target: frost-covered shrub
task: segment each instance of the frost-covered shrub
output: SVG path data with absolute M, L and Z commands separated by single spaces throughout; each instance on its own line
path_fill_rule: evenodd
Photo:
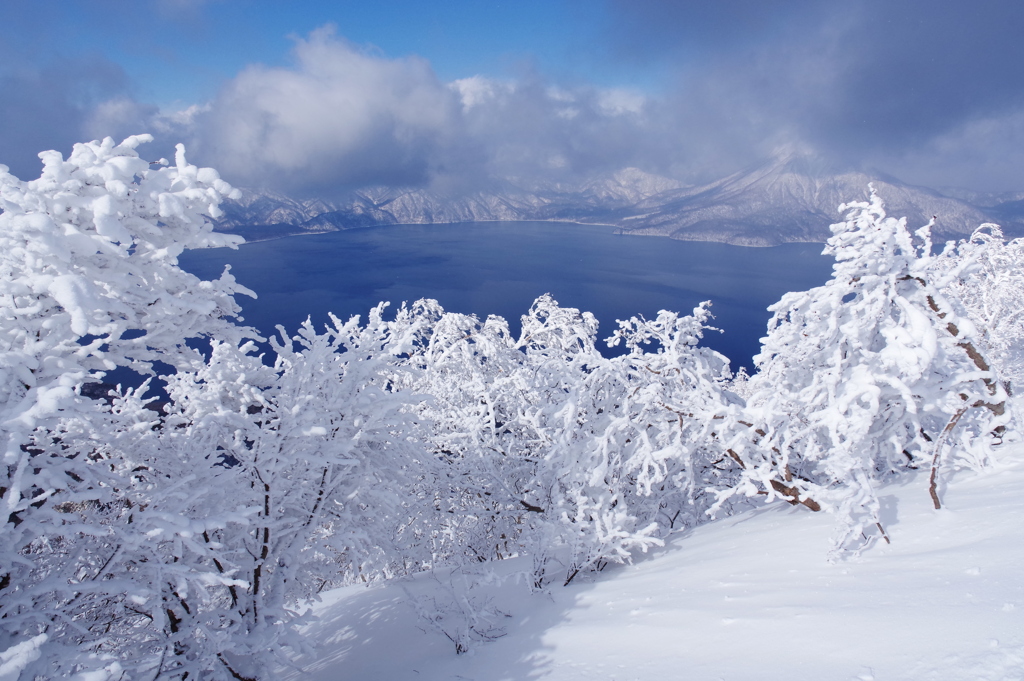
M 91 509 L 89 518 L 102 518 L 104 532 L 92 541 L 85 556 L 95 567 L 81 573 L 102 580 L 103 588 L 87 590 L 84 599 L 53 601 L 54 617 L 75 620 L 79 626 L 65 635 L 37 665 L 50 676 L 81 663 L 68 639 L 118 662 L 128 673 L 211 679 L 264 678 L 288 649 L 301 650 L 302 603 L 326 588 L 361 579 L 373 580 L 431 567 L 432 557 L 413 536 L 436 526 L 432 500 L 417 496 L 418 483 L 441 465 L 420 446 L 411 405 L 419 398 L 400 391 L 417 334 L 418 317 L 401 312 L 393 322 L 382 319 L 383 304 L 372 311 L 365 326 L 356 317 L 344 323 L 336 319 L 320 334 L 307 322 L 294 338 L 271 339 L 276 364 L 267 367 L 251 345 L 213 341 L 209 357 L 201 366 L 166 377 L 170 402 L 161 414 L 146 408 L 139 389 L 115 399 L 111 408 L 61 435 L 60 447 L 101 457 L 106 466 L 118 466 L 109 481 L 118 488 L 111 501 Z M 79 541 L 49 562 L 65 574 L 74 562 L 67 558 Z
M 361 578 L 376 579 L 393 573 L 399 557 L 428 562 L 408 551 L 401 530 L 421 516 L 419 500 L 406 493 L 434 463 L 420 454 L 407 395 L 395 390 L 411 347 L 413 318 L 401 315 L 392 323 L 382 319 L 383 304 L 372 311 L 365 326 L 355 317 L 344 323 L 335 317 L 324 333 L 317 333 L 307 320 L 296 336 L 271 340 L 277 361 L 269 368 L 246 346 L 215 342 L 209 362 L 196 372 L 178 372 L 167 384 L 172 403 L 159 428 L 143 433 L 141 440 L 150 442 L 152 457 L 144 463 L 177 479 L 185 472 L 167 470 L 166 461 L 189 468 L 206 490 L 183 503 L 172 498 L 164 509 L 155 503 L 147 512 L 189 518 L 193 528 L 204 519 L 243 516 L 245 523 L 205 523 L 181 549 L 168 545 L 142 567 L 125 568 L 136 575 L 153 574 L 148 586 L 164 615 L 153 612 L 154 640 L 165 648 L 156 652 L 165 672 L 261 678 L 287 647 L 301 649 L 299 605 L 325 588 Z M 207 577 L 203 588 L 183 593 L 173 580 L 160 577 L 160 572 L 176 569 Z
M 726 395 L 727 363 L 718 353 L 696 347 L 709 316 L 706 304 L 687 318 L 663 311 L 656 320 L 633 319 L 621 323 L 610 344 L 624 343 L 630 352 L 608 360 L 596 350 L 597 322 L 590 314 L 559 306 L 550 296 L 541 296 L 524 317 L 521 337 L 513 341 L 503 320 L 492 318 L 483 323 L 470 316 L 440 313 L 417 361 L 423 365 L 421 391 L 431 394 L 421 413 L 431 423 L 433 445 L 450 467 L 447 479 L 437 486 L 440 504 L 449 512 L 448 533 L 457 549 L 446 555 L 481 561 L 520 553 L 531 557 L 534 587 L 543 587 L 560 573 L 560 581 L 570 582 L 579 572 L 630 559 L 631 552 L 659 544 L 667 530 L 704 521 L 709 503 L 706 492 L 714 462 L 723 456 L 714 432 L 737 400 Z
M 653 321 L 635 317 L 620 323 L 608 345 L 624 344 L 629 352 L 613 359 L 592 358 L 593 364 L 557 413 L 545 459 L 553 492 L 550 503 L 557 512 L 559 540 L 567 547 L 566 583 L 582 570 L 595 569 L 608 562 L 627 562 L 632 552 L 662 544 L 661 540 L 670 530 L 705 523 L 712 500 L 706 488 L 717 479 L 715 462 L 725 456 L 716 432 L 738 401 L 723 389 L 730 376 L 726 358 L 698 345 L 710 316 L 707 302 L 686 316 L 662 310 Z M 537 547 L 539 553 L 553 547 Z
M 547 533 L 548 482 L 545 478 L 545 448 L 552 438 L 550 421 L 586 368 L 582 356 L 593 358 L 594 318 L 561 308 L 548 295 L 538 300 L 523 319 L 523 331 L 519 339 L 511 337 L 506 321 L 492 316 L 483 322 L 472 316 L 444 312 L 434 301 L 421 301 L 413 308 L 423 310 L 435 320 L 413 360 L 421 370 L 415 389 L 429 396 L 418 411 L 429 431 L 428 440 L 444 466 L 439 477 L 424 481 L 424 493 L 435 493 L 441 531 L 434 535 L 434 549 L 441 560 L 456 563 L 486 561 L 530 552 L 528 545 Z
M 890 474 L 943 462 L 948 442 L 959 464 L 978 466 L 988 460 L 990 440 L 1006 423 L 1004 391 L 979 350 L 976 327 L 930 280 L 933 259 L 927 226 L 912 235 L 902 220 L 886 217 L 880 198 L 872 191 L 870 202 L 847 203 L 848 221 L 834 225 L 825 252 L 836 257 L 833 278 L 823 287 L 787 295 L 770 309 L 775 312 L 750 384 L 749 427 L 739 429 L 731 444 L 733 457 L 742 472 L 741 484 L 724 489 L 722 496 L 761 493 L 828 509 L 839 517 L 836 550 L 860 547 L 867 537 L 881 530 L 876 486 Z
M 272 339 L 273 365 L 255 353 L 253 330 L 236 325 L 235 293 L 248 293 L 226 272 L 217 281 L 202 282 L 176 265 L 183 248 L 237 245 L 238 238 L 214 234 L 207 220 L 232 190 L 213 171 L 189 166 L 180 147 L 173 166 L 138 159 L 139 137 L 77 145 L 68 160 L 47 151 L 41 179 L 22 183 L 0 166 L 0 435 L 3 446 L 0 575 L 0 671 L 5 675 L 91 678 L 265 679 L 286 650 L 302 650 L 303 605 L 326 587 L 435 571 L 442 596 L 414 599 L 421 616 L 462 650 L 501 635 L 504 616 L 480 595 L 495 573 L 484 563 L 517 555 L 528 559 L 531 587 L 545 588 L 658 545 L 671 530 L 699 524 L 731 502 L 760 495 L 838 514 L 837 550 L 860 547 L 880 529 L 876 486 L 890 475 L 929 465 L 936 506 L 944 465 L 982 466 L 1007 424 L 1005 384 L 1021 377 L 1022 242 L 1005 243 L 991 225 L 933 257 L 927 228 L 910 235 L 903 222 L 886 217 L 878 196 L 853 205 L 825 249 L 838 260 L 829 284 L 779 301 L 753 377 L 731 377 L 724 357 L 698 345 L 711 319 L 706 302 L 688 316 L 662 311 L 655 320 L 623 320 L 608 342 L 628 349 L 618 358 L 599 354 L 595 317 L 541 296 L 522 319 L 522 334 L 514 339 L 505 320 L 446 313 L 436 301 L 420 300 L 387 319 L 383 303 L 362 324 L 357 318 Z M 145 389 L 119 389 L 105 400 L 86 399 L 82 388 L 119 366 L 150 375 L 157 361 L 168 365 L 168 404 L 148 403 Z M 191 337 L 209 340 L 205 356 L 187 345 Z

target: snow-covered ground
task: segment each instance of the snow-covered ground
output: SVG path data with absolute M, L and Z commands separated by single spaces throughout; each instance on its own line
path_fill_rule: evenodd
M 496 606 L 512 615 L 503 622 L 508 635 L 456 657 L 450 641 L 418 619 L 399 584 L 346 588 L 327 593 L 315 609 L 319 619 L 305 630 L 316 655 L 303 656 L 283 678 L 317 681 L 356 680 L 648 680 L 680 679 L 746 681 L 754 679 L 849 680 L 1024 680 L 1024 446 L 1002 450 L 997 466 L 981 474 L 959 472 L 944 491 L 944 509 L 933 510 L 923 473 L 883 490 L 884 520 L 892 545 L 878 544 L 853 559 L 832 565 L 825 560 L 833 519 L 780 503 L 710 524 L 681 535 L 653 555 L 639 557 L 633 565 L 609 568 L 592 579 L 535 596 L 510 579 L 492 593 Z M 507 574 L 517 569 L 514 559 L 498 565 Z M 426 589 L 431 581 L 422 578 L 413 588 Z

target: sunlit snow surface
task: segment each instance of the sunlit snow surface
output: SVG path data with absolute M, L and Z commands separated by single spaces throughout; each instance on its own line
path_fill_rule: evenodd
M 471 654 L 456 656 L 448 639 L 420 623 L 398 586 L 354 587 L 329 592 L 317 607 L 318 621 L 307 628 L 308 641 L 318 653 L 295 660 L 298 667 L 281 677 L 314 681 L 430 679 L 509 680 L 722 680 L 782 679 L 883 681 L 888 679 L 989 681 L 1024 678 L 1024 445 L 1005 446 L 995 467 L 981 474 L 959 472 L 943 492 L 945 508 L 935 512 L 928 495 L 926 475 L 920 474 L 881 491 L 885 524 L 893 545 L 876 545 L 854 560 L 832 565 L 825 561 L 832 518 L 780 503 L 704 526 L 675 539 L 655 555 L 639 557 L 634 565 L 610 568 L 587 582 L 552 588 L 550 595 L 529 595 L 523 585 L 510 582 L 493 592 L 497 606 L 510 614 L 505 638 L 479 645 Z M 514 559 L 498 565 L 504 574 L 519 570 Z M 428 589 L 431 581 L 420 578 L 413 590 Z

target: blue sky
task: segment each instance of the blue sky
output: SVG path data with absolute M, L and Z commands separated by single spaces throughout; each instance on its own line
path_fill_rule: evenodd
M 625 68 L 600 46 L 604 14 L 592 12 L 584 2 L 463 0 L 436 2 L 405 0 L 374 3 L 347 1 L 284 2 L 233 0 L 132 3 L 95 1 L 27 3 L 6 10 L 9 14 L 4 37 L 32 62 L 41 63 L 52 57 L 76 58 L 83 54 L 100 54 L 123 68 L 141 94 L 163 105 L 211 98 L 222 83 L 251 63 L 287 66 L 296 35 L 302 37 L 329 23 L 347 40 L 393 58 L 417 55 L 428 59 L 440 79 L 448 80 L 480 74 L 505 77 L 531 67 L 559 77 L 605 83 L 645 81 L 645 86 L 655 84 L 643 68 Z
M 154 155 L 183 140 L 195 160 L 216 166 L 235 184 L 273 186 L 296 194 L 322 195 L 372 183 L 426 186 L 455 192 L 510 178 L 520 181 L 576 181 L 629 166 L 694 182 L 716 176 L 786 150 L 810 152 L 843 167 L 874 168 L 917 183 L 1024 192 L 1024 44 L 1017 35 L 1024 22 L 1024 6 L 1002 0 L 782 0 L 770 3 L 752 0 L 633 0 L 294 2 L 247 0 L 38 0 L 0 4 L 0 161 L 25 178 L 38 171 L 37 152 L 48 147 L 67 152 L 75 141 L 147 131 L 155 133 Z

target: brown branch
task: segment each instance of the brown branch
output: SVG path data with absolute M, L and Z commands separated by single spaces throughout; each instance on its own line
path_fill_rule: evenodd
M 778 480 L 772 479 L 770 483 L 773 489 L 781 495 L 786 501 L 792 505 L 800 504 L 805 506 L 816 513 L 821 510 L 820 504 L 808 497 L 803 499 L 800 498 L 800 491 L 798 487 L 794 486 L 787 486 Z
M 876 526 L 887 544 L 891 544 L 890 538 L 888 536 L 880 522 L 876 522 Z
M 327 474 L 329 469 L 326 466 L 323 470 L 321 480 L 319 485 L 318 494 L 313 507 L 303 526 L 309 526 L 315 518 L 321 504 L 325 496 L 326 490 L 326 482 Z
M 253 589 L 252 587 L 253 599 L 252 604 L 254 621 L 258 620 L 257 603 L 259 599 L 259 592 L 261 584 L 262 570 L 264 563 L 269 555 L 270 533 L 269 526 L 270 518 L 270 485 L 264 481 L 264 514 L 265 524 L 263 528 L 263 535 L 261 552 L 259 561 L 253 571 Z M 260 531 L 257 530 L 257 537 Z
M 817 512 L 821 510 L 821 505 L 809 497 L 801 498 L 800 489 L 795 485 L 784 484 L 792 481 L 793 476 L 787 464 L 784 471 L 785 482 L 775 479 L 770 480 L 769 483 L 773 490 L 781 495 L 783 499 L 792 505 L 803 505 L 812 511 Z M 742 469 L 748 468 L 737 453 L 730 449 L 726 452 Z M 754 424 L 738 421 L 739 423 L 752 429 L 761 437 L 766 437 L 766 432 L 761 428 L 754 429 Z M 777 454 L 781 455 L 778 449 L 773 446 L 772 450 Z
M 524 500 L 520 500 L 520 504 L 527 510 L 531 512 L 540 513 L 544 513 L 544 509 L 538 506 L 533 505 Z
M 941 504 L 937 493 L 938 471 L 938 466 L 942 448 L 948 436 L 958 423 L 961 418 L 966 412 L 968 407 L 964 406 L 952 417 L 943 430 L 935 443 L 931 470 L 929 482 L 929 492 L 934 504 L 936 510 L 941 509 Z

